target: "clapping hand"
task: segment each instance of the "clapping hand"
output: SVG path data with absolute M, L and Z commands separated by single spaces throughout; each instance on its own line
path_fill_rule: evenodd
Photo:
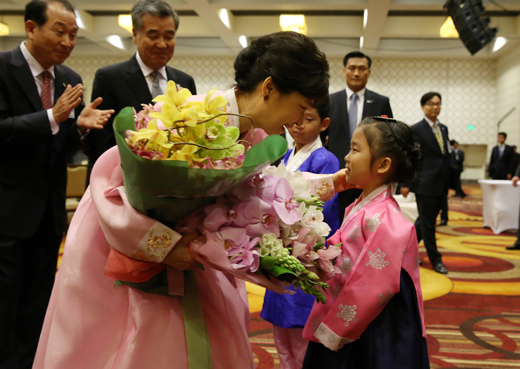
M 511 180 L 512 180 L 512 185 L 515 187 L 517 187 L 517 183 L 520 179 L 518 176 L 514 176 Z
M 98 110 L 97 107 L 102 102 L 102 98 L 99 97 L 83 109 L 77 123 L 79 129 L 84 132 L 90 129 L 102 129 L 110 117 L 115 111 L 111 109 L 107 110 Z
M 56 122 L 60 123 L 64 121 L 70 117 L 71 111 L 77 107 L 81 102 L 81 97 L 83 93 L 83 86 L 80 84 L 78 84 L 74 87 L 68 85 L 63 93 L 56 102 L 52 109 L 53 115 Z

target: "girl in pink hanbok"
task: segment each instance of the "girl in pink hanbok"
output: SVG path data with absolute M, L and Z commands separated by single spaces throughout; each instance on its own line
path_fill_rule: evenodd
M 341 242 L 342 253 L 337 259 L 335 265 L 342 271 L 328 282 L 330 289 L 326 304 L 315 303 L 304 330 L 304 337 L 311 340 L 307 350 L 303 368 L 312 369 L 320 367 L 338 369 L 429 369 L 420 282 L 418 248 L 414 226 L 405 219 L 391 193 L 391 183 L 412 180 L 418 162 L 419 148 L 414 142 L 412 132 L 406 124 L 387 118 L 373 117 L 365 119 L 353 133 L 350 152 L 346 157 L 346 182 L 360 186 L 363 191 L 362 196 L 346 209 L 343 222 L 339 230 L 328 241 L 331 246 Z
M 244 281 L 206 265 L 202 269 L 196 268 L 188 247 L 197 234 L 181 234 L 170 227 L 133 209 L 129 203 L 117 148 L 112 148 L 100 157 L 93 169 L 89 188 L 82 199 L 69 228 L 64 253 L 47 312 L 34 364 L 35 369 L 248 369 L 255 367 L 247 333 L 249 314 Z M 229 112 L 247 115 L 253 119 L 254 125 L 269 134 L 281 134 L 283 125 L 297 120 L 314 102 L 328 96 L 328 62 L 310 38 L 293 32 L 281 32 L 258 38 L 240 52 L 234 63 L 236 86 L 224 94 Z M 145 292 L 125 284 L 117 285 L 115 279 L 137 283 L 148 282 L 166 268 L 168 292 L 164 295 Z M 229 122 L 245 134 L 252 128 L 249 120 L 232 116 Z M 193 303 L 195 297 L 200 299 L 200 303 Z

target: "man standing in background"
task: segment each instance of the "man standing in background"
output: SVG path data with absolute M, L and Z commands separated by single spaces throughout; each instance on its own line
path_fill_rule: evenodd
M 81 77 L 71 69 L 61 64 L 68 58 L 75 46 L 78 29 L 73 6 L 68 0 L 33 0 L 25 7 L 25 27 L 27 38 L 14 50 L 0 53 L 0 369 L 27 369 L 31 368 L 54 281 L 57 265 L 59 247 L 63 236 L 65 221 L 65 199 L 67 178 L 66 159 L 68 152 L 78 147 L 81 134 L 92 128 L 102 128 L 112 112 L 96 110 L 102 99 L 95 99 L 85 109 L 82 100 L 83 89 Z
M 330 95 L 331 104 L 329 117 L 331 122 L 328 129 L 321 134 L 322 140 L 327 148 L 339 159 L 341 169 L 345 167 L 345 157 L 350 150 L 350 142 L 353 132 L 364 117 L 385 115 L 392 118 L 392 112 L 388 97 L 380 95 L 365 88 L 371 73 L 371 58 L 361 52 L 352 52 L 345 55 L 343 62 L 344 66 L 343 72 L 347 85 L 345 89 L 334 93 Z M 338 193 L 339 201 L 340 220 L 344 217 L 345 208 L 353 202 L 362 192 L 358 189 L 352 189 Z
M 451 140 L 450 144 L 452 148 L 450 154 L 450 159 L 451 175 L 450 173 L 451 181 L 451 188 L 455 190 L 455 196 L 463 198 L 467 196 L 462 190 L 460 177 L 463 170 L 463 164 L 465 159 L 465 155 L 463 151 L 459 149 L 459 144 L 456 140 Z
M 512 167 L 511 169 L 512 161 L 514 158 L 514 151 L 512 147 L 505 144 L 508 135 L 504 132 L 500 132 L 497 137 L 498 145 L 493 148 L 490 161 L 488 168 L 488 173 L 491 178 L 497 180 L 502 180 L 511 179 L 514 173 L 511 173 Z
M 93 166 L 98 158 L 107 150 L 116 144 L 113 129 L 113 121 L 115 117 L 124 107 L 132 106 L 137 112 L 142 109 L 142 104 L 152 103 L 152 99 L 156 96 L 164 93 L 168 81 L 173 80 L 180 87 L 188 88 L 192 94 L 196 94 L 195 82 L 191 76 L 179 70 L 166 66 L 174 54 L 176 34 L 179 26 L 179 18 L 177 14 L 168 3 L 162 0 L 141 0 L 132 8 L 133 41 L 137 46 L 137 52 L 130 60 L 117 64 L 101 68 L 96 73 L 93 85 L 92 96 L 101 96 L 104 100 L 99 108 L 114 109 L 115 113 L 107 123 L 104 129 L 92 132 L 86 138 L 87 147 L 86 152 L 89 158 L 89 177 Z
M 421 153 L 417 175 L 410 188 L 404 187 L 404 193 L 411 191 L 415 193 L 419 216 L 415 223 L 418 241 L 424 240 L 424 244 L 430 261 L 434 270 L 439 273 L 444 274 L 448 272 L 442 261 L 442 256 L 438 250 L 435 235 L 435 227 L 436 219 L 448 193 L 450 170 L 449 138 L 447 127 L 439 122 L 437 118 L 441 110 L 441 95 L 436 92 L 429 92 L 422 96 L 420 101 L 424 116 L 422 120 L 411 127 L 416 142 L 420 145 Z

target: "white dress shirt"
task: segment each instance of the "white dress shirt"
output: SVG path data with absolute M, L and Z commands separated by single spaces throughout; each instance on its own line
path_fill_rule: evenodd
M 151 75 L 154 70 L 147 66 L 142 60 L 138 51 L 136 54 L 136 58 L 142 72 L 145 77 L 150 93 L 152 93 L 152 89 L 153 79 Z M 165 92 L 168 80 L 167 78 L 166 69 L 164 65 L 158 72 L 160 73 L 159 82 L 162 91 Z

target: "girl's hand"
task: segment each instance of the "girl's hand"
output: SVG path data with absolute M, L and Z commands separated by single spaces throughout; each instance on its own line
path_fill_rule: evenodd
M 335 190 L 336 193 L 355 188 L 360 188 L 358 185 L 352 184 L 346 182 L 346 169 L 342 169 L 334 174 L 333 175 L 333 179 Z
M 176 269 L 183 270 L 188 269 L 192 269 L 200 263 L 191 257 L 188 250 L 191 241 L 192 241 L 198 237 L 200 233 L 194 232 L 189 233 L 185 233 L 182 237 L 164 259 L 163 262 L 164 263 L 171 266 Z

